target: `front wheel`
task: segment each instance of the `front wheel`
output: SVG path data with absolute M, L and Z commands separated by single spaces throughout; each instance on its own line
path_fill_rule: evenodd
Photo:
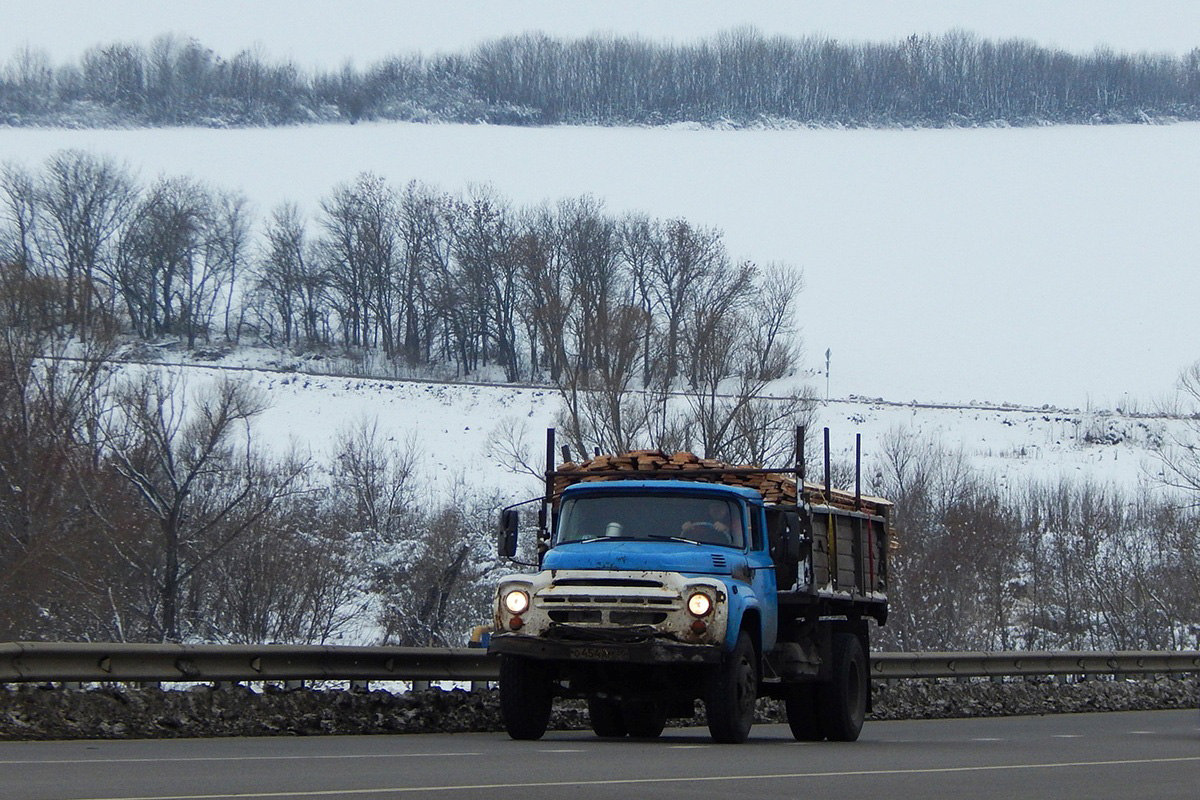
M 757 697 L 757 668 L 754 648 L 750 637 L 743 631 L 739 636 L 736 646 L 709 678 L 705 700 L 708 728 L 714 741 L 720 743 L 741 743 L 746 740 L 753 723 Z
M 515 656 L 501 655 L 500 670 L 500 700 L 501 714 L 506 731 L 513 740 L 536 740 L 543 736 L 548 726 L 553 696 L 551 675 L 546 666 L 539 662 Z
M 817 710 L 823 732 L 830 741 L 850 742 L 857 740 L 863 725 L 869 688 L 866 657 L 859 638 L 852 633 L 837 633 L 833 635 L 832 647 L 831 682 L 818 696 Z

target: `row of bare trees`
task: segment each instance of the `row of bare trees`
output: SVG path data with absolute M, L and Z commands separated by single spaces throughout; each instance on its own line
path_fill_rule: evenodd
M 746 398 L 794 369 L 796 360 L 795 301 L 801 284 L 795 269 L 733 260 L 719 232 L 678 219 L 658 220 L 634 213 L 615 218 L 589 197 L 517 209 L 486 186 L 455 196 L 415 182 L 399 188 L 370 173 L 333 189 L 310 221 L 292 203 L 277 207 L 257 232 L 243 199 L 186 178 L 161 178 L 143 189 L 123 166 L 91 154 L 69 151 L 52 156 L 38 173 L 10 163 L 0 175 L 0 261 L 41 288 L 18 313 L 29 328 L 66 330 L 85 340 L 94 328 L 127 331 L 147 341 L 176 336 L 191 346 L 213 340 L 240 340 L 249 330 L 271 345 L 377 353 L 383 362 L 416 371 L 434 369 L 508 380 L 548 381 L 566 388 L 578 421 L 572 434 L 580 446 L 622 447 L 648 425 L 660 439 L 678 438 L 665 415 L 646 421 L 671 391 L 690 391 L 705 428 L 697 435 L 712 452 L 728 446 L 744 408 L 716 409 L 730 390 Z M 648 408 L 627 411 L 616 398 L 635 388 L 657 391 Z M 607 409 L 578 407 L 603 395 Z
M 449 497 L 424 490 L 414 478 L 414 451 L 382 441 L 367 422 L 349 426 L 331 453 L 281 454 L 256 442 L 253 423 L 266 404 L 244 385 L 225 380 L 190 387 L 166 371 L 113 368 L 110 346 L 97 337 L 71 359 L 49 338 L 0 324 L 0 640 L 33 639 L 144 641 L 327 642 L 340 636 L 413 645 L 461 643 L 465 627 L 486 616 L 489 560 L 480 558 L 494 500 L 461 486 Z M 9 278 L 1 289 L 8 298 L 27 288 Z
M 148 340 L 177 334 L 194 347 L 199 338 L 208 339 L 215 328 L 232 333 L 231 296 L 248 261 L 250 223 L 243 198 L 186 178 L 161 178 L 147 187 L 140 186 L 128 168 L 112 160 L 77 151 L 64 151 L 50 157 L 38 173 L 10 163 L 0 171 L 0 261 L 17 276 L 37 283 L 41 290 L 23 295 L 24 308 L 10 308 L 8 313 L 22 315 L 14 323 L 39 330 L 64 329 L 85 340 L 95 331 L 112 331 L 116 325 Z
M 894 556 L 889 624 L 879 631 L 886 647 L 903 650 L 1093 649 L 1175 649 L 1200 647 L 1200 517 L 1184 496 L 1161 491 L 1163 487 L 1116 487 L 1083 480 L 1030 481 L 1002 488 L 990 474 L 971 468 L 962 453 L 899 429 L 890 435 L 878 464 L 877 490 L 897 502 L 900 549 Z M 1195 478 L 1195 468 L 1174 451 L 1163 456 Z
M 115 43 L 91 47 L 77 62 L 55 66 L 45 54 L 26 45 L 0 71 L 0 118 L 19 125 L 69 120 L 74 124 L 130 124 L 271 125 L 325 120 L 402 119 L 532 124 L 782 120 L 839 124 L 923 125 L 1141 120 L 1146 115 L 1194 118 L 1200 110 L 1200 48 L 1181 57 L 1101 49 L 1081 55 L 1023 40 L 989 40 L 961 31 L 882 42 L 843 42 L 823 37 L 768 36 L 746 27 L 687 44 L 599 34 L 568 40 L 533 32 L 486 41 L 461 54 L 394 56 L 361 71 L 351 67 L 305 75 L 292 62 L 269 63 L 260 52 L 244 51 L 225 59 L 194 40 L 167 35 L 149 44 Z
M 102 339 L 90 339 L 85 359 L 56 358 L 54 342 L 3 325 L 0 346 L 0 638 L 321 642 L 343 635 L 408 644 L 454 644 L 473 622 L 485 619 L 495 570 L 488 523 L 498 500 L 461 481 L 436 497 L 420 482 L 418 454 L 411 443 L 385 443 L 369 422 L 347 427 L 330 453 L 279 454 L 256 444 L 253 423 L 264 401 L 236 383 L 184 386 L 162 371 L 113 370 Z M 873 490 L 897 501 L 900 548 L 892 559 L 892 619 L 880 632 L 882 645 L 905 650 L 1038 648 L 1097 649 L 1183 648 L 1200 646 L 1200 519 L 1174 495 L 1067 480 L 1001 485 L 958 453 L 902 430 L 890 435 L 873 470 Z M 1165 456 L 1181 483 L 1197 479 L 1194 432 Z M 8 281 L 2 296 L 17 297 L 24 287 Z

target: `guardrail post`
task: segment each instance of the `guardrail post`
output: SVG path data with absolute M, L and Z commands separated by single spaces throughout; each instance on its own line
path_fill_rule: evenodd
M 430 680 L 412 680 L 410 691 L 415 692 L 430 690 Z
M 366 693 L 370 691 L 369 684 L 369 680 L 350 680 L 350 690 L 354 692 L 359 692 Z

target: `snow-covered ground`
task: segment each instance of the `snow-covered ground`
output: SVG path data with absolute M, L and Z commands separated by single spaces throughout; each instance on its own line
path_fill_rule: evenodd
M 278 452 L 293 447 L 326 461 L 342 432 L 365 421 L 376 424 L 381 439 L 415 451 L 419 479 L 426 486 L 449 486 L 460 478 L 486 493 L 496 490 L 515 501 L 537 496 L 541 485 L 535 478 L 515 471 L 490 452 L 493 441 L 505 428 L 522 431 L 530 462 L 540 469 L 546 428 L 554 425 L 560 401 L 553 389 L 370 379 L 260 370 L 240 366 L 235 355 L 225 365 L 239 367 L 231 374 L 218 363 L 204 366 L 172 364 L 162 366 L 179 378 L 188 391 L 195 391 L 229 373 L 264 395 L 270 406 L 254 423 L 254 436 Z M 1030 481 L 1089 480 L 1126 491 L 1162 491 L 1157 479 L 1162 467 L 1153 450 L 1158 441 L 1185 433 L 1183 420 L 1103 411 L 1066 411 L 1053 408 L 921 405 L 851 397 L 821 404 L 816 425 L 830 427 L 833 458 L 848 464 L 853 462 L 855 434 L 862 434 L 865 482 L 869 485 L 886 440 L 897 432 L 962 454 L 970 465 L 998 484 L 1020 489 Z M 128 366 L 124 370 L 135 373 L 148 367 Z M 810 466 L 819 462 L 819 454 L 810 454 Z
M 187 174 L 248 195 L 262 217 L 286 199 L 312 212 L 333 187 L 369 170 L 400 186 L 414 178 L 453 192 L 484 181 L 521 206 L 588 194 L 604 200 L 611 212 L 639 211 L 723 229 L 734 257 L 789 263 L 804 274 L 800 321 L 811 370 L 823 370 L 825 349 L 832 350 L 830 392 L 908 401 L 1050 404 L 1071 408 L 1149 405 L 1171 393 L 1179 371 L 1200 357 L 1193 305 L 1200 291 L 1194 233 L 1200 209 L 1200 122 L 1160 126 L 1065 126 L 1045 128 L 953 130 L 714 130 L 374 124 L 243 130 L 0 130 L 1 158 L 35 167 L 63 147 L 88 150 L 125 160 L 148 180 L 160 174 Z

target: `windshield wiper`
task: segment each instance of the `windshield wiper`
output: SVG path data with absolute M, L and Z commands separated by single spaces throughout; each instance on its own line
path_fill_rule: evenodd
M 625 535 L 612 536 L 606 535 L 588 537 L 581 539 L 564 542 L 561 544 L 578 543 L 588 543 L 598 541 L 635 541 L 640 539 L 640 537 Z
M 681 542 L 696 546 L 702 546 L 698 542 L 678 536 L 657 535 L 651 534 L 644 536 L 634 536 L 626 535 L 612 536 L 604 535 L 594 536 L 562 543 L 562 544 L 577 543 L 588 543 L 598 541 L 643 541 L 652 540 Z

